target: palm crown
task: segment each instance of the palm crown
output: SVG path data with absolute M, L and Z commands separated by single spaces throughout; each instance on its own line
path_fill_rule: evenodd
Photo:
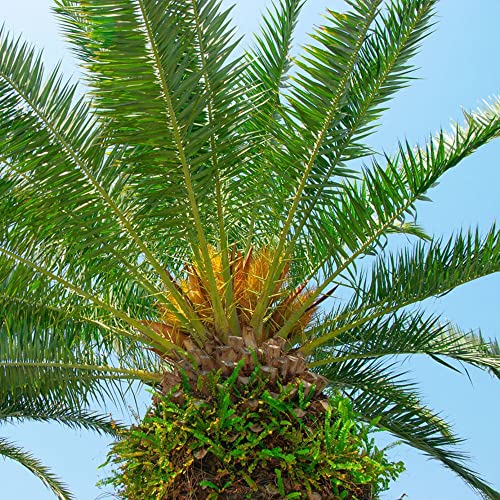
M 418 303 L 500 269 L 500 235 L 494 226 L 485 235 L 472 228 L 447 240 L 429 238 L 415 222 L 415 205 L 445 172 L 500 133 L 500 103 L 496 100 L 464 118 L 450 133 L 440 132 L 422 147 L 401 143 L 394 154 L 375 155 L 365 143 L 390 98 L 410 81 L 412 69 L 408 62 L 430 29 L 435 0 L 350 0 L 348 12 L 329 12 L 299 59 L 289 57 L 293 32 L 303 1 L 281 0 L 269 11 L 253 47 L 238 57 L 228 14 L 213 0 L 56 0 L 56 10 L 67 37 L 85 70 L 87 94 L 63 79 L 58 68 L 47 75 L 38 52 L 2 31 L 0 42 L 0 374 L 3 391 L 1 412 L 10 413 L 13 402 L 29 417 L 33 400 L 47 406 L 55 397 L 85 421 L 87 403 L 120 394 L 121 381 L 137 380 L 158 385 L 168 367 L 188 360 L 201 370 L 208 346 L 228 347 L 241 338 L 246 347 L 258 348 L 277 337 L 285 355 L 307 360 L 309 372 L 349 395 L 356 409 L 369 421 L 377 416 L 379 424 L 407 443 L 440 460 L 486 496 L 496 494 L 466 464 L 449 425 L 422 404 L 412 386 L 399 376 L 393 355 L 426 353 L 438 362 L 449 357 L 500 374 L 499 346 L 422 310 Z M 410 248 L 388 251 L 385 245 L 393 233 L 409 234 L 417 240 Z

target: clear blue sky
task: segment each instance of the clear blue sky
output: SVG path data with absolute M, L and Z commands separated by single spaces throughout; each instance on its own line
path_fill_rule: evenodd
M 384 117 L 381 128 L 373 140 L 373 145 L 392 150 L 399 139 L 407 138 L 411 142 L 424 141 L 429 133 L 447 125 L 452 118 L 460 118 L 460 108 L 472 109 L 480 105 L 482 99 L 500 93 L 500 62 L 498 52 L 500 45 L 500 0 L 442 0 L 438 8 L 439 20 L 437 31 L 426 41 L 417 60 L 419 81 L 399 94 Z M 458 433 L 467 439 L 465 446 L 473 457 L 471 464 L 500 490 L 499 430 L 500 400 L 500 384 L 476 370 L 471 370 L 472 381 L 420 359 L 408 363 L 407 367 L 415 370 L 415 378 L 420 381 L 425 400 L 433 407 L 439 409 L 453 422 Z M 430 233 L 448 235 L 459 228 L 478 224 L 485 230 L 500 216 L 500 140 L 483 149 L 444 177 L 440 185 L 431 194 L 434 203 L 421 206 L 419 221 Z M 91 500 L 104 493 L 94 486 L 100 475 L 95 468 L 105 460 L 107 440 L 87 433 L 64 430 L 56 425 L 27 424 L 1 427 L 0 435 L 16 440 L 41 458 L 68 482 L 79 500 Z M 0 23 L 4 21 L 8 28 L 44 48 L 47 63 L 52 64 L 62 58 L 68 73 L 78 74 L 50 12 L 51 0 L 0 0 Z M 410 500 L 467 500 L 477 498 L 462 482 L 437 464 L 406 448 L 400 447 L 393 454 L 406 462 L 408 470 L 383 498 L 396 500 L 405 492 Z M 486 336 L 499 336 L 499 318 L 500 274 L 467 285 L 442 299 L 429 302 L 429 307 L 442 312 L 464 328 L 480 328 Z M 31 474 L 13 463 L 0 461 L 1 498 L 7 500 L 48 500 L 53 498 Z M 261 12 L 268 3 L 263 0 L 238 0 L 233 18 L 241 34 L 256 31 Z M 296 40 L 299 45 L 306 42 L 305 34 L 325 8 L 342 8 L 342 0 L 310 0 L 303 15 Z

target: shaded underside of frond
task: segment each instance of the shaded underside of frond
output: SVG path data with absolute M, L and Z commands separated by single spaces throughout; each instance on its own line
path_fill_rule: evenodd
M 53 404 L 55 408 L 86 408 L 90 403 L 104 404 L 110 397 L 121 405 L 126 389 L 135 381 L 153 384 L 160 374 L 160 366 L 152 353 L 145 348 L 141 339 L 134 340 L 122 335 L 118 325 L 115 331 L 102 324 L 99 317 L 85 317 L 85 308 L 81 309 L 63 301 L 50 303 L 50 295 L 46 296 L 47 304 L 40 304 L 24 295 L 23 299 L 1 295 L 0 302 L 4 315 L 0 320 L 0 372 L 2 401 L 7 405 L 29 405 L 29 401 L 40 401 Z

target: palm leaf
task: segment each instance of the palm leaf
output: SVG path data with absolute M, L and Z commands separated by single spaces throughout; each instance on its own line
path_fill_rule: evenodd
M 5 316 L 0 324 L 0 377 L 3 397 L 6 402 L 15 403 L 19 401 L 37 401 L 39 397 L 56 405 L 82 408 L 91 402 L 105 403 L 111 396 L 118 404 L 122 404 L 127 385 L 137 380 L 148 383 L 153 383 L 158 380 L 158 365 L 146 350 L 137 348 L 137 341 L 123 339 L 121 343 L 116 343 L 117 335 L 107 342 L 108 331 L 97 319 L 93 321 L 70 310 L 58 309 L 49 305 L 32 303 L 27 299 L 20 301 L 0 297 L 0 303 Z
M 404 312 L 372 320 L 342 332 L 342 327 L 337 329 L 338 334 L 334 337 L 335 341 L 314 354 L 315 360 L 309 364 L 313 367 L 321 366 L 353 359 L 372 359 L 420 354 L 431 356 L 435 360 L 445 357 L 491 371 L 498 379 L 500 375 L 500 350 L 497 342 L 484 340 L 482 336 L 473 332 L 464 332 L 447 322 L 443 322 L 439 316 L 426 316 L 421 312 L 402 311 Z
M 48 489 L 49 489 L 61 500 L 69 500 L 75 498 L 68 489 L 66 485 L 43 464 L 31 454 L 25 451 L 15 444 L 3 438 L 0 438 L 0 455 L 6 458 L 9 458 L 16 461 L 21 465 L 26 468 L 40 479 Z
M 300 217 L 294 229 L 296 235 L 308 222 L 309 218 L 313 219 L 329 205 L 329 197 L 335 197 L 338 188 L 332 177 L 341 165 L 371 152 L 361 141 L 373 132 L 388 100 L 392 98 L 396 92 L 407 86 L 415 67 L 408 63 L 416 52 L 421 42 L 429 33 L 435 4 L 435 0 L 418 0 L 411 2 L 392 1 L 376 19 L 374 27 L 363 43 L 350 83 L 350 88 L 340 113 L 341 119 L 333 139 L 333 144 L 329 144 L 321 154 L 327 159 L 325 167 L 317 172 L 312 172 L 310 184 L 302 199 L 302 208 L 299 213 Z
M 403 379 L 400 370 L 395 374 L 392 365 L 384 365 L 377 361 L 367 363 L 363 360 L 354 359 L 323 366 L 321 372 L 328 377 L 333 385 L 341 387 L 344 393 L 352 400 L 353 408 L 369 422 L 376 422 L 381 429 L 386 430 L 410 446 L 421 451 L 430 457 L 439 461 L 459 476 L 478 493 L 486 498 L 496 498 L 499 494 L 480 478 L 478 474 L 467 466 L 468 456 L 456 448 L 463 441 L 453 433 L 449 424 L 422 403 L 413 384 Z
M 271 291 L 286 262 L 282 255 L 291 229 L 295 213 L 298 208 L 309 178 L 329 132 L 338 119 L 336 114 L 349 88 L 349 82 L 368 31 L 378 11 L 380 0 L 360 0 L 351 2 L 353 10 L 343 15 L 332 12 L 327 19 L 329 23 L 316 31 L 315 38 L 319 45 L 306 48 L 310 56 L 296 63 L 302 71 L 294 78 L 297 82 L 291 90 L 289 100 L 296 116 L 303 126 L 300 131 L 300 141 L 287 136 L 287 151 L 275 159 L 286 161 L 287 173 L 285 178 L 292 188 L 292 203 L 285 211 L 287 217 L 283 221 L 270 271 L 263 287 L 259 301 L 252 319 L 252 326 L 258 331 L 261 327 L 270 299 Z M 293 174 L 298 167 L 300 174 Z
M 215 309 L 217 330 L 227 334 L 228 324 L 217 289 L 210 261 L 207 243 L 217 237 L 223 250 L 222 255 L 228 270 L 227 241 L 224 212 L 231 213 L 231 206 L 222 206 L 222 199 L 231 200 L 226 191 L 230 179 L 238 175 L 234 168 L 245 153 L 245 135 L 232 133 L 243 122 L 248 106 L 242 97 L 244 88 L 237 84 L 242 69 L 237 61 L 228 61 L 234 45 L 230 42 L 232 33 L 227 27 L 227 11 L 221 11 L 220 2 L 188 1 L 159 2 L 142 1 L 94 3 L 60 2 L 58 10 L 70 39 L 79 47 L 88 34 L 96 42 L 79 51 L 93 77 L 91 83 L 99 113 L 119 121 L 112 127 L 128 134 L 122 141 L 140 146 L 132 155 L 136 170 L 133 185 L 142 198 L 136 201 L 141 218 L 169 217 L 169 238 L 175 237 L 175 222 L 178 217 L 177 231 L 182 231 L 184 240 L 186 228 L 194 228 L 187 233 L 194 259 L 207 282 L 209 295 Z M 138 109 L 137 105 L 147 94 L 155 110 Z M 146 75 L 138 74 L 131 78 L 130 68 L 140 63 Z M 104 12 L 113 12 L 113 24 L 105 20 Z M 165 56 L 164 46 L 176 47 Z M 166 208 L 165 200 L 173 202 Z M 198 334 L 204 335 L 200 326 Z
M 366 169 L 362 181 L 355 183 L 347 183 L 333 206 L 308 227 L 308 257 L 310 273 L 309 279 L 321 273 L 326 277 L 321 279 L 318 287 L 282 328 L 280 335 L 286 337 L 297 320 L 326 289 L 354 265 L 358 258 L 368 253 L 388 231 L 392 232 L 394 223 L 412 211 L 417 202 L 438 180 L 442 175 L 480 147 L 498 136 L 500 132 L 500 101 L 496 100 L 483 111 L 466 115 L 467 127 L 456 126 L 454 134 L 447 136 L 442 132 L 424 148 L 414 150 L 409 145 L 401 146 L 398 154 L 394 160 L 386 156 L 387 166 L 382 168 L 375 159 L 371 170 Z
M 293 62 L 291 52 L 294 31 L 301 11 L 305 2 L 301 0 L 281 0 L 271 5 L 263 19 L 260 34 L 256 36 L 254 46 L 247 52 L 246 56 L 248 63 L 245 68 L 244 81 L 248 87 L 247 96 L 254 101 L 259 113 L 250 116 L 249 126 L 259 133 L 265 130 L 272 136 L 276 133 L 276 125 L 280 122 L 279 117 L 280 108 L 283 104 L 281 95 L 286 88 Z
M 344 333 L 355 329 L 405 307 L 422 301 L 428 298 L 442 295 L 463 284 L 499 271 L 500 267 L 500 235 L 494 225 L 484 237 L 476 230 L 454 236 L 444 243 L 438 240 L 429 244 L 421 243 L 410 249 L 405 249 L 399 252 L 385 254 L 376 260 L 372 267 L 346 284 L 354 289 L 355 293 L 347 303 L 330 314 L 317 329 L 310 332 L 314 339 L 303 348 L 308 353 L 315 347 L 326 343 Z M 324 328 L 332 330 L 326 334 Z
M 25 162 L 17 169 L 22 178 L 31 180 L 32 172 L 38 184 L 51 187 L 51 195 L 61 201 L 69 198 L 73 209 L 63 214 L 73 214 L 88 210 L 83 216 L 86 220 L 87 232 L 91 216 L 98 221 L 105 215 L 106 222 L 113 221 L 112 233 L 105 236 L 109 240 L 110 236 L 126 233 L 129 247 L 132 242 L 162 279 L 163 283 L 185 308 L 189 314 L 189 307 L 178 293 L 168 274 L 141 238 L 118 201 L 112 187 L 120 189 L 121 185 L 110 173 L 109 166 L 119 159 L 120 153 L 106 154 L 106 141 L 100 126 L 92 116 L 88 103 L 83 98 L 73 103 L 77 86 L 63 83 L 57 68 L 45 79 L 41 56 L 20 41 L 14 42 L 2 32 L 0 36 L 0 82 L 2 121 L 0 132 L 1 161 L 14 165 L 29 152 L 31 161 Z M 100 306 L 110 307 L 101 300 L 60 276 L 42 267 L 23 254 L 30 241 L 21 239 L 16 242 L 25 247 L 19 252 L 2 245 L 0 252 L 12 259 L 45 274 L 65 287 Z M 125 242 L 119 241 L 110 243 L 111 247 L 125 247 Z M 113 310 L 115 314 L 125 317 L 122 311 Z M 44 155 L 49 155 L 52 161 L 47 163 Z M 53 209 L 61 211 L 58 203 Z M 10 167 L 11 175 L 17 170 Z M 60 196 L 60 190 L 64 190 L 64 196 Z

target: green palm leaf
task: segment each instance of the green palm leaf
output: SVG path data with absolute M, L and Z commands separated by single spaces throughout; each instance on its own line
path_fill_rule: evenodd
M 257 330 L 261 327 L 270 299 L 273 283 L 281 272 L 286 262 L 282 255 L 297 210 L 310 176 L 325 140 L 335 121 L 335 115 L 349 86 L 349 82 L 364 40 L 378 10 L 381 0 L 365 1 L 360 0 L 352 3 L 354 9 L 346 15 L 333 15 L 327 20 L 332 24 L 316 31 L 316 37 L 321 46 L 307 49 L 312 56 L 297 64 L 304 72 L 296 77 L 298 83 L 293 87 L 289 100 L 297 117 L 303 125 L 299 136 L 303 139 L 298 143 L 287 137 L 288 147 L 291 151 L 288 156 L 286 167 L 292 174 L 287 173 L 286 180 L 293 189 L 292 202 L 290 207 L 285 208 L 286 218 L 282 223 L 283 227 L 279 237 L 274 258 L 252 321 L 252 326 Z M 300 172 L 294 173 L 298 167 Z
M 435 241 L 429 244 L 421 243 L 410 249 L 406 249 L 393 254 L 387 253 L 377 259 L 371 268 L 345 283 L 355 291 L 350 301 L 331 313 L 316 329 L 310 332 L 314 337 L 304 349 L 310 352 L 314 347 L 327 343 L 345 332 L 350 332 L 363 325 L 405 307 L 422 301 L 429 298 L 443 295 L 463 284 L 496 272 L 500 269 L 500 235 L 495 226 L 483 237 L 478 230 L 458 235 L 445 242 Z M 328 333 L 323 330 L 330 329 Z
M 481 479 L 479 475 L 468 467 L 467 462 L 469 457 L 457 448 L 463 441 L 452 432 L 451 426 L 430 409 L 423 405 L 413 384 L 403 379 L 400 370 L 395 374 L 393 367 L 374 362 L 367 363 L 360 360 L 348 360 L 328 367 L 323 373 L 327 373 L 332 382 L 343 387 L 343 392 L 349 396 L 353 403 L 353 407 L 368 421 L 375 420 L 380 428 L 388 431 L 410 446 L 439 461 L 463 479 L 485 498 L 496 498 L 497 492 Z
M 322 272 L 326 277 L 311 295 L 283 327 L 279 335 L 286 336 L 294 323 L 329 286 L 349 271 L 358 258 L 370 252 L 387 233 L 393 232 L 394 223 L 414 211 L 415 205 L 436 183 L 442 175 L 480 147 L 498 136 L 500 132 L 500 101 L 496 100 L 483 111 L 466 115 L 467 126 L 461 127 L 457 125 L 454 134 L 448 136 L 442 132 L 424 148 L 412 149 L 408 144 L 400 146 L 399 153 L 394 160 L 386 156 L 387 166 L 383 168 L 375 159 L 371 170 L 366 169 L 362 181 L 347 183 L 328 213 L 324 212 L 308 228 L 307 239 L 313 243 L 308 254 L 310 278 Z
M 66 485 L 43 464 L 31 454 L 25 451 L 15 444 L 3 438 L 0 438 L 0 455 L 6 458 L 9 458 L 16 461 L 35 475 L 61 500 L 69 500 L 75 498 L 68 489 Z
M 435 359 L 443 356 L 489 370 L 498 378 L 500 374 L 500 353 L 498 343 L 494 341 L 489 342 L 483 339 L 481 335 L 473 332 L 462 332 L 452 325 L 442 321 L 438 316 L 425 317 L 422 312 L 406 312 L 396 314 L 366 322 L 358 327 L 352 327 L 342 333 L 340 330 L 333 343 L 331 343 L 320 352 L 315 352 L 315 360 L 310 365 L 314 367 L 326 365 L 352 359 L 365 359 L 370 360 L 379 358 L 413 354 L 426 354 Z

